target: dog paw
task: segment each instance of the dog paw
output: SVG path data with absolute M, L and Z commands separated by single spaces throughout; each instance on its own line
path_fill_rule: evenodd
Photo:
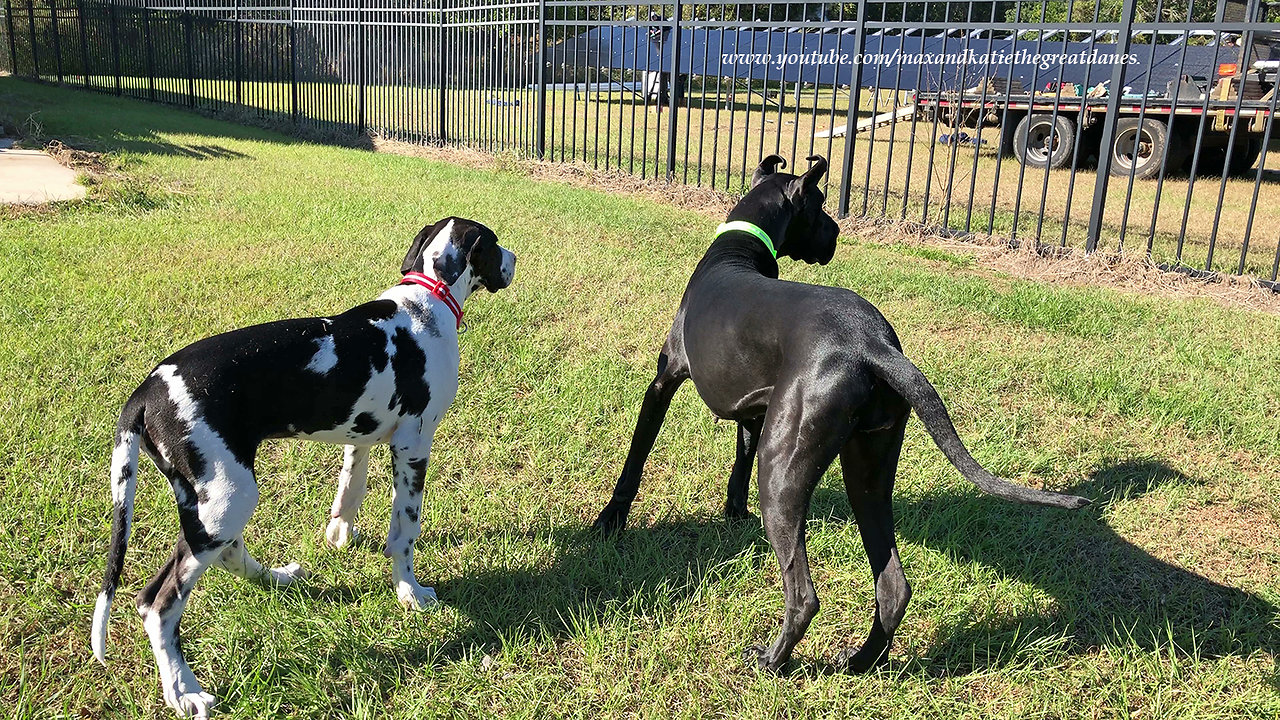
M 400 604 L 408 610 L 413 611 L 427 610 L 437 605 L 439 601 L 433 588 L 420 586 L 415 586 L 402 582 L 397 587 L 397 593 Z
M 769 652 L 769 648 L 758 645 L 752 645 L 744 650 L 742 656 L 744 661 L 750 666 L 761 671 L 767 672 L 773 675 L 780 675 L 781 671 L 782 663 L 771 663 L 768 658 Z
M 739 507 L 726 504 L 724 511 L 725 519 L 731 521 L 742 521 L 755 519 L 754 515 L 750 513 L 745 505 Z
M 179 694 L 167 699 L 169 704 L 180 717 L 189 718 L 200 718 L 207 719 L 211 710 L 216 704 L 216 698 L 212 695 L 203 691 Z
M 333 548 L 340 549 L 348 546 L 356 539 L 357 533 L 353 524 L 341 518 L 332 518 L 325 531 L 326 542 Z
M 844 667 L 848 672 L 859 673 L 865 673 L 886 662 L 888 657 L 887 647 L 878 651 L 865 645 L 859 648 L 847 648 L 838 653 L 835 659 L 835 666 Z
M 592 526 L 593 530 L 606 536 L 610 536 L 625 528 L 630 508 L 618 508 L 611 504 L 604 508 Z
M 278 585 L 287 586 L 304 579 L 307 577 L 307 573 L 299 563 L 294 562 L 283 566 L 271 569 L 270 573 L 272 581 Z

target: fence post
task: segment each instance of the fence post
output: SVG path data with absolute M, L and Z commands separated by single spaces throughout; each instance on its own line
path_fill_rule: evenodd
M 535 131 L 536 135 L 536 155 L 540 160 L 545 158 L 546 146 L 545 130 L 546 120 L 546 70 L 545 51 L 547 43 L 546 32 L 546 0 L 539 0 L 538 11 L 538 19 L 536 35 L 537 49 L 537 90 Z
M 54 48 L 56 72 L 59 84 L 62 84 L 64 80 L 61 49 L 60 34 L 56 4 L 57 0 L 49 0 L 52 34 Z
M 672 65 L 668 80 L 668 103 L 669 115 L 668 119 L 666 171 L 668 182 L 675 178 L 677 127 L 678 85 L 680 54 L 681 47 L 680 38 L 680 17 L 682 9 L 681 0 L 674 0 L 671 43 L 672 49 L 671 55 Z
M 84 0 L 77 0 L 77 9 L 79 20 L 79 36 L 82 54 L 82 69 L 83 86 L 90 87 L 89 59 L 86 30 L 85 26 L 87 21 Z
M 290 63 L 290 85 L 291 89 L 290 96 L 291 116 L 293 123 L 297 125 L 299 116 L 298 101 L 297 71 L 298 65 L 296 43 L 296 0 L 290 0 L 289 7 L 289 26 L 288 31 Z
M 242 95 L 242 64 L 243 44 L 241 14 L 241 0 L 234 0 L 234 69 L 235 93 L 235 102 L 238 106 L 243 104 Z
M 9 45 L 9 52 L 11 60 L 11 70 L 14 75 L 19 75 L 19 71 L 17 66 L 16 49 L 16 41 L 12 16 L 12 5 L 11 0 L 5 0 L 5 13 L 7 32 L 7 37 Z
M 857 8 L 858 18 L 856 49 L 850 80 L 849 99 L 846 117 L 845 144 L 838 202 L 837 216 L 843 218 L 848 216 L 855 144 L 857 133 L 858 112 L 861 97 L 862 61 L 866 45 L 866 30 L 867 0 L 858 0 Z
M 445 49 L 445 0 L 438 0 L 437 29 L 437 40 L 436 47 L 438 55 L 437 70 L 438 111 L 437 124 L 437 135 L 438 141 L 442 146 L 446 141 L 447 124 L 446 119 L 446 96 L 447 62 L 449 55 Z
M 366 45 L 364 23 L 364 0 L 358 0 L 357 5 L 358 59 L 358 111 L 357 116 L 358 134 L 364 135 L 366 124 L 366 95 L 365 91 L 366 77 Z
M 115 81 L 115 94 L 118 96 L 122 95 L 122 78 L 120 62 L 119 36 L 116 0 L 112 0 L 108 6 L 111 34 L 112 55 L 113 59 L 112 65 Z
M 1112 162 L 1116 120 L 1123 91 L 1122 85 L 1125 66 L 1124 62 L 1117 62 L 1113 67 L 1110 81 L 1107 108 L 1101 135 L 1093 200 L 1086 239 L 1086 252 L 1094 252 L 1097 248 L 1101 233 L 1108 183 Z M 1121 59 L 1130 53 L 1132 27 L 1135 11 L 1135 0 L 1124 0 L 1122 7 L 1121 25 L 1117 39 L 1117 54 Z M 1135 137 L 1135 153 L 1137 140 Z

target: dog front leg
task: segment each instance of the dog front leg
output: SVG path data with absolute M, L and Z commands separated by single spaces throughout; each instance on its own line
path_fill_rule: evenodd
M 425 477 L 430 451 L 430 437 L 414 445 L 402 446 L 392 445 L 392 459 L 394 474 L 391 515 L 385 553 L 391 559 L 393 580 L 400 603 L 410 610 L 427 609 L 438 602 L 433 589 L 419 584 L 413 570 L 414 545 L 421 532 L 421 509 Z
M 593 524 L 593 528 L 609 535 L 625 527 L 630 508 L 637 494 L 643 468 L 651 451 L 674 394 L 687 375 L 672 373 L 667 354 L 659 355 L 658 373 L 646 391 L 637 421 L 627 458 L 610 500 Z
M 331 519 L 326 529 L 325 535 L 328 543 L 335 548 L 342 548 L 349 544 L 355 535 L 354 524 L 360 507 L 367 493 L 367 476 L 370 448 L 366 446 L 346 445 L 344 451 L 344 462 L 331 511 Z

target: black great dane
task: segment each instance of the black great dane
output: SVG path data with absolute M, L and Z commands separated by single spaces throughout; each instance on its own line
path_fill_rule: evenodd
M 777 171 L 786 161 L 775 155 L 765 158 L 754 173 L 751 189 L 732 211 L 692 275 L 659 358 L 656 376 L 646 391 L 626 461 L 611 499 L 594 525 L 606 534 L 624 528 L 644 467 L 675 390 L 689 378 L 715 415 L 738 422 L 737 456 L 729 478 L 726 516 L 746 516 L 746 491 L 754 458 L 759 457 L 759 501 L 763 527 L 780 563 L 785 599 L 782 633 L 770 647 L 751 646 L 744 654 L 749 663 L 780 673 L 819 608 L 806 554 L 805 523 L 812 491 L 835 457 L 840 457 L 845 486 L 873 572 L 877 613 L 863 647 L 841 651 L 836 663 L 861 672 L 883 661 L 912 594 L 896 550 L 891 496 L 906 423 L 913 407 L 941 450 L 957 469 L 981 490 L 1007 500 L 1073 509 L 1089 503 L 1083 498 L 1022 487 L 994 477 L 976 462 L 959 438 L 941 398 L 920 370 L 904 356 L 893 328 L 872 304 L 850 290 L 778 280 L 777 256 L 825 264 L 834 256 L 839 227 L 821 208 L 825 198 L 818 185 L 828 166 L 824 157 L 810 157 L 811 167 L 802 177 Z

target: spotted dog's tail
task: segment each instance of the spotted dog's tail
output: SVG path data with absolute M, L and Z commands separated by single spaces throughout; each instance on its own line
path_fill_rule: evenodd
M 94 612 L 91 641 L 93 652 L 98 661 L 106 663 L 105 653 L 109 612 L 111 603 L 119 583 L 132 522 L 136 490 L 140 440 L 143 430 L 143 413 L 146 405 L 140 393 L 135 393 L 126 403 L 119 419 L 111 462 L 111 488 L 113 503 L 112 533 L 102 588 Z
M 867 358 L 873 372 L 907 400 L 920 417 L 926 428 L 944 454 L 963 476 L 984 492 L 1011 501 L 1065 508 L 1078 508 L 1090 504 L 1089 500 L 1081 497 L 1027 488 L 996 477 L 983 468 L 971 455 L 957 434 L 948 412 L 938 393 L 920 370 L 896 348 L 886 346 Z

